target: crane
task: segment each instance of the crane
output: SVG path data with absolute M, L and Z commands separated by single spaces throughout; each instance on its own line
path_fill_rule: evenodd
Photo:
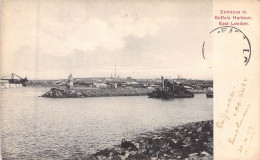
M 23 84 L 21 85 L 26 86 L 28 81 L 27 77 L 23 78 L 14 73 L 11 74 L 0 78 L 2 79 L 0 80 L 7 80 L 10 82 L 8 83 L 19 84 Z

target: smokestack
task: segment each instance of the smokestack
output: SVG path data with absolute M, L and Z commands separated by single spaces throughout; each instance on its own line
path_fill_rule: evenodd
M 164 80 L 163 76 L 161 76 L 162 82 L 162 89 L 164 89 Z

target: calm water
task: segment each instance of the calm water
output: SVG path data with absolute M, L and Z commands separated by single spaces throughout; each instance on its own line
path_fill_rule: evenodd
M 1 91 L 1 137 L 2 157 L 7 159 L 11 158 L 28 159 L 70 159 L 81 158 L 88 154 L 120 143 L 123 138 L 132 138 L 141 133 L 167 127 L 168 128 L 188 122 L 212 119 L 213 115 L 213 100 L 206 98 L 205 94 L 201 94 L 197 95 L 193 98 L 168 100 L 150 99 L 144 96 L 136 97 L 101 97 L 77 99 L 52 99 L 37 97 L 50 89 L 46 88 L 21 88 L 17 89 L 5 89 Z

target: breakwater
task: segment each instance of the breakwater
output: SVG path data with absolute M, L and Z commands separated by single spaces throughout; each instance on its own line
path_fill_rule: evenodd
M 137 137 L 137 138 L 130 141 L 122 140 L 121 144 L 112 148 L 102 150 L 94 154 L 88 156 L 86 159 L 92 159 L 96 160 L 101 159 L 187 159 L 213 159 L 213 121 L 211 120 L 209 121 L 195 122 L 179 126 L 172 129 L 163 129 L 157 132 L 151 133 L 146 133 Z
M 86 88 L 80 89 L 75 89 L 71 90 L 65 89 L 51 88 L 51 90 L 42 95 L 42 97 L 53 98 L 75 98 L 94 97 L 99 97 L 118 96 L 140 96 L 147 95 L 152 90 L 145 88 L 106 88 L 90 89 Z

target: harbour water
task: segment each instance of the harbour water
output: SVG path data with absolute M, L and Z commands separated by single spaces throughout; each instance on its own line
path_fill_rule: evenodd
M 50 89 L 48 88 L 11 88 L 1 90 L 1 139 L 2 155 L 3 159 L 71 159 L 82 158 L 88 154 L 94 153 L 99 150 L 119 144 L 123 138 L 130 139 L 135 137 L 142 133 L 153 131 L 164 128 L 171 128 L 177 125 L 184 124 L 190 122 L 213 119 L 213 99 L 207 98 L 205 94 L 196 94 L 194 98 L 165 100 L 159 99 L 151 99 L 146 96 L 114 97 L 74 98 L 56 99 L 38 97 Z

